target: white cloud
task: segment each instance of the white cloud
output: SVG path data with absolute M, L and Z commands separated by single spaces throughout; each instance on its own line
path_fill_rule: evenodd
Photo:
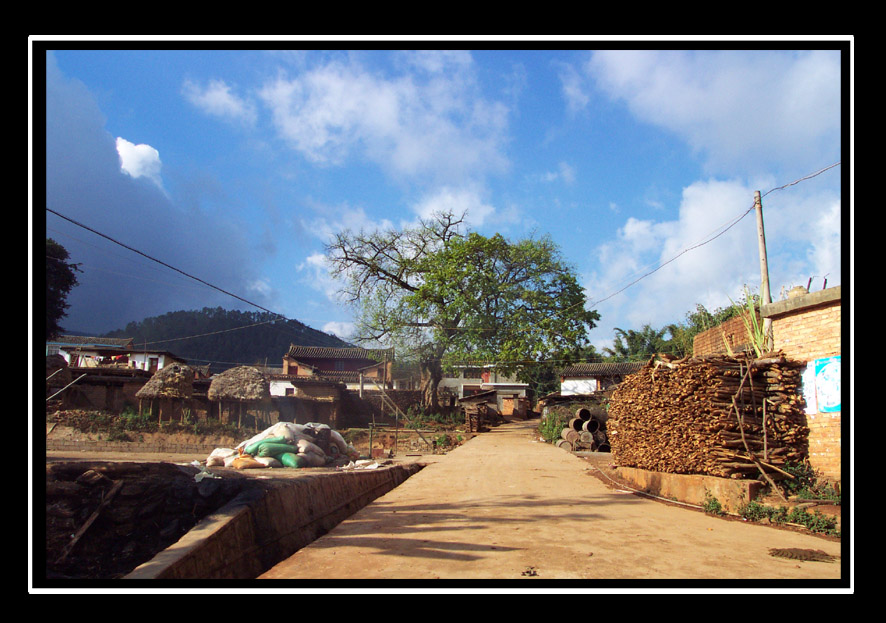
M 493 217 L 496 213 L 495 208 L 484 201 L 478 192 L 468 188 L 450 188 L 438 189 L 422 198 L 413 208 L 414 212 L 421 218 L 425 219 L 431 217 L 434 213 L 450 211 L 457 216 L 466 213 L 465 224 L 472 228 L 478 228 L 493 221 Z M 513 214 L 508 218 L 513 220 Z
M 839 159 L 841 73 L 839 53 L 834 51 L 698 51 L 610 50 L 594 52 L 584 67 L 585 77 L 613 99 L 622 100 L 639 120 L 659 126 L 679 136 L 706 159 L 712 171 L 750 171 L 788 160 L 803 172 L 828 164 Z
M 234 94 L 231 87 L 221 80 L 210 80 L 207 86 L 201 87 L 187 79 L 181 88 L 185 98 L 195 106 L 208 114 L 231 121 L 236 121 L 251 124 L 255 122 L 257 116 L 255 106 L 249 101 Z
M 336 218 L 334 220 L 327 217 L 318 217 L 304 222 L 303 228 L 325 243 L 332 241 L 336 234 L 345 230 L 356 232 L 362 231 L 367 232 L 394 229 L 394 223 L 388 219 L 374 220 L 368 215 L 363 207 L 353 207 L 346 205 L 342 205 L 323 209 L 324 214 L 334 214 Z
M 332 334 L 342 339 L 346 340 L 350 339 L 354 335 L 355 327 L 354 323 L 350 322 L 330 321 L 323 325 L 322 331 Z
M 584 84 L 583 76 L 572 65 L 566 65 L 560 68 L 559 78 L 561 82 L 564 100 L 566 100 L 567 108 L 572 114 L 587 107 L 590 98 Z
M 303 275 L 301 281 L 313 289 L 323 294 L 329 301 L 339 303 L 339 299 L 338 295 L 341 285 L 330 273 L 330 266 L 326 257 L 323 253 L 313 253 L 306 258 L 304 262 L 300 263 L 296 267 L 297 272 Z
M 737 299 L 744 284 L 759 285 L 759 261 L 754 218 L 751 214 L 727 231 L 724 227 L 743 214 L 753 203 L 753 190 L 735 181 L 708 181 L 695 183 L 684 189 L 678 219 L 671 221 L 657 221 L 628 218 L 613 241 L 600 245 L 595 252 L 594 264 L 601 267 L 586 279 L 589 302 L 602 313 L 599 328 L 594 331 L 595 343 L 611 340 L 614 327 L 637 328 L 648 323 L 657 329 L 671 322 L 682 322 L 698 302 L 712 309 L 727 305 L 730 297 Z
M 256 279 L 249 282 L 246 285 L 249 291 L 259 294 L 266 297 L 272 294 L 273 290 L 269 279 L 265 277 L 265 278 Z
M 554 182 L 560 180 L 567 184 L 571 184 L 575 182 L 575 176 L 576 176 L 574 168 L 568 162 L 560 162 L 556 171 L 551 171 L 544 173 L 541 177 L 542 181 L 547 182 Z
M 163 187 L 161 172 L 162 164 L 157 150 L 149 145 L 145 144 L 134 144 L 118 136 L 116 140 L 116 148 L 119 155 L 121 170 L 132 177 L 136 178 L 145 177 L 162 189 Z
M 502 171 L 508 166 L 503 147 L 508 120 L 508 109 L 500 103 L 489 101 L 480 96 L 471 76 L 473 65 L 468 54 L 400 53 L 400 66 L 410 70 L 391 78 L 368 70 L 355 62 L 333 61 L 291 77 L 281 74 L 260 91 L 260 98 L 270 108 L 276 129 L 296 150 L 315 163 L 339 165 L 354 157 L 367 159 L 396 178 L 408 180 L 427 179 L 442 183 L 455 183 Z M 443 73 L 441 69 L 457 66 L 459 71 Z
M 815 277 L 823 278 L 828 277 L 830 284 L 838 284 L 841 280 L 841 261 L 842 257 L 841 236 L 841 205 L 839 201 L 832 201 L 813 224 L 814 234 L 813 243 L 808 252 L 808 258 Z

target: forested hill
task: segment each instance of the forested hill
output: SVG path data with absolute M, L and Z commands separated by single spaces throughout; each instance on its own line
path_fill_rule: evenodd
M 191 364 L 197 366 L 211 364 L 211 372 L 216 373 L 237 365 L 266 364 L 276 366 L 282 365 L 282 358 L 292 344 L 311 346 L 347 347 L 352 345 L 332 335 L 311 328 L 295 320 L 272 320 L 275 316 L 269 313 L 226 310 L 219 307 L 192 311 L 176 311 L 130 323 L 125 328 L 107 333 L 104 337 L 133 338 L 135 346 L 153 350 L 167 351 L 187 360 Z

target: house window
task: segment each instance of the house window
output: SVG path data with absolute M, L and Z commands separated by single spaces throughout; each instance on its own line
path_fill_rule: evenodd
M 343 361 L 338 360 L 334 362 L 334 367 L 335 371 L 344 371 L 345 367 Z
M 294 387 L 289 387 L 285 388 L 285 396 L 294 396 L 295 391 Z

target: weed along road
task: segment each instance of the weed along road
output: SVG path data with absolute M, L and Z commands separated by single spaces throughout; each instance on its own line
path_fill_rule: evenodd
M 261 575 L 260 580 L 571 580 L 689 580 L 760 581 L 823 580 L 836 588 L 849 586 L 841 556 L 841 542 L 806 533 L 712 516 L 697 510 L 656 501 L 608 485 L 594 475 L 595 467 L 578 456 L 537 440 L 534 421 L 509 423 L 478 435 L 345 520 L 328 533 Z M 825 561 L 773 557 L 773 549 L 820 550 L 834 559 Z

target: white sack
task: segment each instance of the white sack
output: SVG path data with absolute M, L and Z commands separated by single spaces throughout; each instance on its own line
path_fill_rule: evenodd
M 261 463 L 267 467 L 275 468 L 279 467 L 283 467 L 283 465 L 277 458 L 273 457 L 263 457 L 259 456 L 253 458 L 260 463 Z

